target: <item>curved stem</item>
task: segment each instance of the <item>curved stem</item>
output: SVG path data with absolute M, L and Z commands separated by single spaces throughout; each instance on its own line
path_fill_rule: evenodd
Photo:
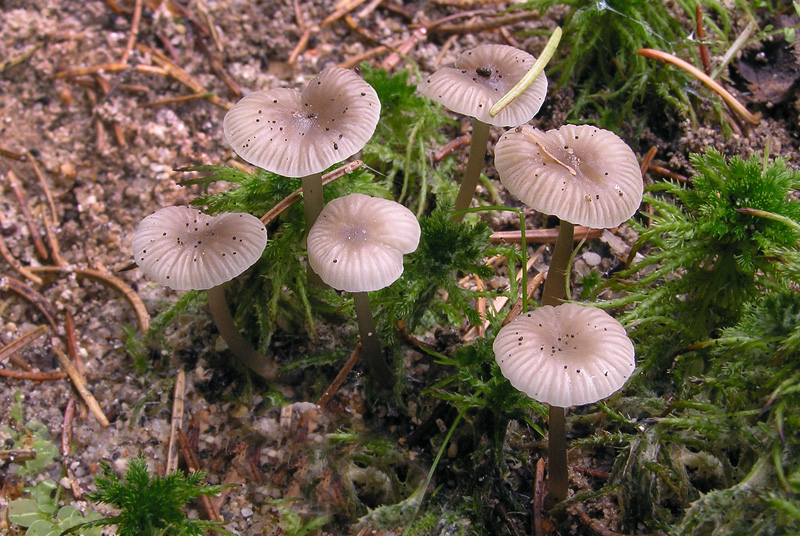
M 384 358 L 382 348 L 376 334 L 373 316 L 369 302 L 368 292 L 353 292 L 353 296 L 363 353 L 368 365 L 371 379 L 383 390 L 392 390 L 394 382 L 394 375 Z
M 220 285 L 207 290 L 208 303 L 212 317 L 221 335 L 234 355 L 254 372 L 268 380 L 274 380 L 277 375 L 276 365 L 272 360 L 255 350 L 239 331 L 230 313 L 225 296 L 224 287 Z
M 529 87 L 542 72 L 554 54 L 561 39 L 562 31 L 560 27 L 556 27 L 541 54 L 532 67 L 518 83 L 491 108 L 490 112 L 490 117 L 494 117 Z
M 464 215 L 459 213 L 465 210 L 469 207 L 477 186 L 484 163 L 484 159 L 490 130 L 490 125 L 474 118 L 472 120 L 472 135 L 468 162 L 456 200 L 454 208 L 455 213 L 454 221 L 461 221 Z

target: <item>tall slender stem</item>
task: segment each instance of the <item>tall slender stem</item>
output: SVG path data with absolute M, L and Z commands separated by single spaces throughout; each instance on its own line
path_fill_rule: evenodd
M 392 390 L 394 382 L 393 374 L 384 357 L 381 345 L 376 335 L 373 316 L 369 302 L 368 292 L 354 292 L 353 295 L 363 354 L 368 364 L 371 380 L 384 390 Z
M 305 221 L 305 230 L 307 234 L 316 221 L 324 206 L 322 179 L 322 173 L 318 172 L 301 178 L 304 205 Z M 310 284 L 318 288 L 325 286 L 318 274 L 314 272 L 309 264 L 307 267 L 307 277 Z
M 454 210 L 456 213 L 453 220 L 460 221 L 464 218 L 464 214 L 459 212 L 465 210 L 469 207 L 477 186 L 484 163 L 484 159 L 490 130 L 490 125 L 474 118 L 472 120 L 472 135 L 468 162 L 456 200 Z
M 303 192 L 303 196 L 305 215 L 306 232 L 308 232 L 315 222 L 324 205 L 322 181 L 322 172 L 302 177 L 301 181 Z
M 548 473 L 549 477 L 549 492 L 546 499 L 548 509 L 567 498 L 568 490 L 568 478 L 566 448 L 566 408 L 549 405 Z

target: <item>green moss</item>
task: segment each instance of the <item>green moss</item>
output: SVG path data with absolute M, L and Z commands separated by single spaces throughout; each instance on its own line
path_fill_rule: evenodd
M 710 40 L 726 40 L 730 29 L 728 10 L 718 1 L 680 0 L 672 4 L 660 1 L 631 0 L 532 0 L 519 5 L 517 9 L 537 9 L 543 12 L 557 5 L 566 6 L 568 10 L 563 24 L 564 36 L 560 49 L 563 53 L 551 63 L 559 86 L 575 87 L 575 103 L 568 118 L 578 120 L 598 114 L 604 127 L 613 129 L 624 124 L 642 124 L 655 117 L 662 121 L 666 110 L 673 110 L 685 116 L 692 114 L 686 91 L 689 77 L 676 69 L 664 69 L 656 63 L 636 54 L 637 49 L 652 48 L 670 52 L 698 63 L 697 44 L 690 36 L 694 30 L 696 5 L 701 4 L 707 9 L 706 26 Z

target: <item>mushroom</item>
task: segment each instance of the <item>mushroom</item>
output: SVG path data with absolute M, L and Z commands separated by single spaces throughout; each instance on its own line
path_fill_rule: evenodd
M 633 151 L 614 133 L 589 125 L 566 125 L 560 128 L 543 132 L 528 126 L 521 126 L 507 132 L 499 139 L 495 149 L 495 165 L 502 183 L 509 191 L 531 207 L 541 212 L 558 216 L 561 220 L 559 232 L 542 295 L 542 305 L 558 306 L 566 296 L 566 274 L 572 250 L 574 224 L 598 228 L 614 227 L 632 217 L 642 201 L 643 183 L 640 169 Z M 550 448 L 550 466 L 566 466 L 566 451 Z M 550 404 L 550 422 L 564 422 L 564 409 Z M 557 501 L 566 498 L 566 486 L 551 490 L 551 497 Z
M 521 81 L 537 61 L 535 57 L 517 48 L 505 45 L 486 44 L 464 52 L 456 59 L 454 68 L 441 68 L 417 86 L 419 92 L 455 112 L 473 117 L 473 130 L 468 163 L 454 208 L 457 213 L 468 208 L 478 182 L 483 165 L 490 125 L 499 126 L 518 126 L 531 120 L 542 106 L 547 90 L 547 80 L 543 73 L 539 76 L 507 106 L 494 116 L 489 113 L 494 105 Z
M 633 216 L 640 204 L 643 191 L 641 172 L 635 155 L 625 142 L 612 132 L 589 125 L 567 125 L 545 132 L 526 125 L 506 132 L 498 141 L 495 151 L 495 165 L 503 185 L 514 195 L 535 210 L 556 216 L 571 223 L 596 228 L 612 228 Z
M 143 219 L 133 236 L 132 247 L 136 264 L 149 276 L 159 283 L 177 290 L 207 290 L 210 308 L 221 335 L 235 354 L 257 373 L 271 380 L 275 375 L 275 366 L 263 356 L 251 348 L 236 328 L 225 303 L 222 284 L 240 275 L 261 257 L 267 241 L 266 229 L 259 219 L 247 213 L 225 213 L 214 216 L 207 215 L 192 207 L 175 206 L 161 209 Z
M 557 306 L 546 305 L 517 317 L 499 331 L 493 344 L 496 360 L 503 374 L 514 387 L 536 400 L 550 405 L 549 453 L 550 499 L 557 501 L 566 498 L 568 487 L 566 456 L 565 407 L 594 403 L 605 398 L 622 388 L 635 369 L 634 346 L 620 323 L 602 310 L 573 303 L 565 303 Z
M 415 251 L 418 246 L 421 232 L 419 224 L 412 212 L 402 205 L 393 201 L 360 194 L 351 194 L 330 201 L 322 211 L 308 235 L 307 244 L 309 264 L 325 283 L 336 289 L 351 292 L 353 296 L 363 350 L 374 378 L 387 387 L 391 386 L 393 374 L 382 357 L 382 351 L 375 332 L 374 322 L 369 303 L 368 292 L 387 287 L 403 274 L 403 255 Z
M 321 173 L 330 166 L 351 156 L 360 150 L 372 136 L 379 120 L 381 104 L 374 89 L 351 70 L 329 66 L 309 82 L 304 91 L 284 88 L 253 92 L 243 98 L 228 111 L 223 122 L 224 135 L 237 154 L 250 163 L 277 174 L 302 179 L 307 230 L 313 224 L 323 205 Z

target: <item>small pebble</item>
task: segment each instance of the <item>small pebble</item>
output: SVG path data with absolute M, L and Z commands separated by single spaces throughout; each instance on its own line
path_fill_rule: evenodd
M 602 257 L 598 254 L 590 251 L 586 251 L 582 256 L 587 265 L 593 267 L 599 265 L 602 259 Z

